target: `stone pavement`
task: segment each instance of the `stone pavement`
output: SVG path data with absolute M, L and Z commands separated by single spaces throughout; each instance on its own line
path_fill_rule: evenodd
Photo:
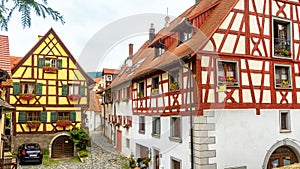
M 87 149 L 91 152 L 85 163 L 77 162 L 75 162 L 71 160 L 67 160 L 54 164 L 49 167 L 46 167 L 42 165 L 18 165 L 18 169 L 122 169 L 121 164 L 120 155 L 114 147 L 108 142 L 107 138 L 104 137 L 100 131 L 95 131 L 90 133 L 90 136 L 92 140 L 92 147 L 91 147 Z

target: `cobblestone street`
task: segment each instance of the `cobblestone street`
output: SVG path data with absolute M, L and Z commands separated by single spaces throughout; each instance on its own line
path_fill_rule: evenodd
M 121 169 L 121 162 L 119 153 L 116 150 L 100 132 L 101 131 L 95 131 L 90 133 L 90 136 L 92 140 L 92 147 L 91 147 L 87 149 L 91 152 L 85 163 L 78 162 L 70 160 L 67 160 L 59 162 L 47 167 L 42 165 L 18 165 L 18 169 Z

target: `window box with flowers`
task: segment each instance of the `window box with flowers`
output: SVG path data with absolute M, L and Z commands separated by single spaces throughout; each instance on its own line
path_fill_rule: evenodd
M 227 85 L 228 86 L 234 86 L 237 81 L 234 77 L 226 76 L 228 77 L 220 76 L 218 77 L 220 82 Z
M 290 86 L 289 85 L 289 81 L 285 80 L 287 81 L 283 80 L 280 84 L 280 88 L 289 88 Z
M 157 88 L 153 88 L 152 91 L 152 95 L 156 95 L 159 94 L 159 89 Z
M 49 66 L 44 66 L 43 68 L 44 72 L 51 73 L 57 73 L 58 68 Z
M 29 101 L 30 100 L 34 99 L 36 95 L 34 94 L 20 94 L 20 99 Z
M 77 94 L 70 94 L 72 95 L 68 95 L 67 98 L 72 101 L 76 101 L 81 99 L 81 95 Z
M 276 56 L 289 57 L 292 55 L 292 52 L 288 50 L 284 50 L 276 49 L 274 52 Z
M 127 97 L 125 98 L 124 99 L 123 97 L 122 102 L 128 102 L 129 100 Z
M 123 128 L 128 129 L 130 128 L 130 125 L 129 124 L 125 124 L 124 123 Z
M 32 129 L 35 128 L 39 128 L 39 127 L 41 123 L 40 121 L 27 121 L 26 124 L 27 127 Z
M 66 127 L 72 125 L 72 122 L 68 120 L 58 120 L 56 124 L 58 127 Z
M 174 91 L 179 90 L 179 85 L 176 81 L 175 83 L 170 83 L 170 87 L 169 85 L 170 91 Z
M 115 123 L 115 126 L 119 128 L 121 125 L 120 123 Z

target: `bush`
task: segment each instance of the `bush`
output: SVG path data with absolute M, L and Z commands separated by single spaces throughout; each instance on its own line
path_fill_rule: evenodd
M 49 155 L 49 149 L 43 148 L 42 149 L 43 155 Z
M 80 151 L 79 152 L 79 156 L 82 157 L 88 157 L 89 152 L 86 150 L 82 150 Z
M 90 137 L 88 135 L 85 131 L 84 129 L 80 128 L 73 128 L 70 132 L 70 137 L 68 137 L 72 140 L 79 151 L 82 150 L 86 150 L 86 148 L 90 141 Z

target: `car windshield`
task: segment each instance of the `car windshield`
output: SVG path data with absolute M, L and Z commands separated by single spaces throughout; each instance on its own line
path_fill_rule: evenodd
M 26 146 L 26 149 L 29 150 L 39 150 L 40 148 L 38 145 L 34 144 L 30 144 Z

